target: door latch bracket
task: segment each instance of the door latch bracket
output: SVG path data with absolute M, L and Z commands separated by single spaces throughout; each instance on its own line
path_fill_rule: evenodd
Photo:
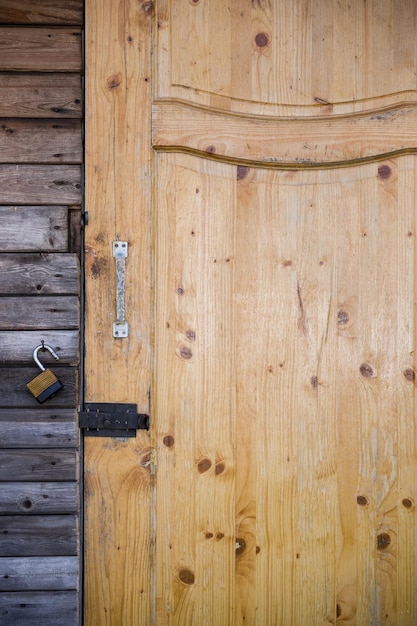
M 136 437 L 136 430 L 149 430 L 149 415 L 138 413 L 136 404 L 122 403 L 85 403 L 84 410 L 79 413 L 79 426 L 83 431 L 85 436 L 116 437 Z

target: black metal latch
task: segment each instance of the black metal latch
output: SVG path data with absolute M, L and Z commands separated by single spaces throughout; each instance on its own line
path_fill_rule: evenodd
M 79 413 L 79 426 L 84 432 L 85 436 L 118 437 L 136 437 L 136 431 L 139 429 L 149 429 L 149 416 L 145 414 L 139 414 L 137 411 L 137 405 L 133 404 L 119 403 L 85 403 L 83 411 Z

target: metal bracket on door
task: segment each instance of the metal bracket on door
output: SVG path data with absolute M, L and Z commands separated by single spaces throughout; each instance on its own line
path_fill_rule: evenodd
M 128 255 L 128 242 L 124 241 L 115 241 L 113 244 L 113 255 L 116 260 L 116 320 L 113 324 L 113 338 L 124 338 L 128 336 L 128 324 L 126 320 L 126 311 L 125 302 L 126 298 L 125 289 L 126 259 Z
M 84 404 L 84 410 L 79 413 L 79 425 L 86 436 L 111 437 L 136 437 L 136 430 L 149 429 L 149 415 L 137 413 L 137 405 L 124 403 L 91 403 L 89 402 Z

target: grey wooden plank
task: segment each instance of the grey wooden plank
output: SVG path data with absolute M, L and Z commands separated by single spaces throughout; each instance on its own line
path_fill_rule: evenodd
M 12 330 L 52 329 L 61 330 L 66 329 L 70 330 L 79 328 L 80 323 L 79 316 L 79 298 L 76 296 L 40 296 L 36 297 L 19 295 L 21 296 L 16 296 L 2 297 L 0 300 L 0 330 Z M 46 360 L 49 360 L 46 355 L 45 353 Z
M 43 119 L 38 120 L 34 119 L 0 119 L 0 162 L 5 163 L 80 163 L 82 159 L 82 145 L 81 124 L 80 120 L 66 119 L 59 120 Z
M 77 295 L 79 291 L 80 274 L 79 261 L 76 254 L 20 253 L 5 253 L 0 255 L 0 295 Z
M 2 74 L 0 84 L 0 118 L 54 118 L 59 125 L 58 119 L 71 118 L 80 119 L 82 115 L 82 88 L 80 74 Z M 51 126 L 54 128 L 54 121 Z
M 77 165 L 9 165 L 1 164 L 0 169 L 0 204 L 19 204 L 23 205 L 38 204 L 81 204 L 81 168 Z
M 58 425 L 60 424 L 71 423 L 76 419 L 76 409 L 72 408 L 51 408 L 48 403 L 41 405 L 37 404 L 31 408 L 6 408 L 0 407 L 0 422 L 7 422 L 12 421 L 22 425 L 32 422 L 43 422 Z
M 78 458 L 76 449 L 0 449 L 0 481 L 9 482 L 13 482 L 32 481 L 36 482 L 43 481 L 49 482 L 62 481 L 73 481 L 77 480 L 78 474 Z
M 0 395 L 2 407 L 25 408 L 32 408 L 40 407 L 39 404 L 31 394 L 26 387 L 26 383 L 30 381 L 39 373 L 39 368 L 33 367 L 34 368 L 22 367 L 0 367 Z M 49 409 L 56 408 L 68 408 L 77 406 L 77 372 L 75 368 L 63 367 L 54 365 L 53 370 L 56 375 L 64 384 L 64 388 L 59 391 L 56 396 L 47 400 L 46 402 Z
M 76 591 L 56 591 L 52 592 L 41 591 L 37 592 L 6 592 L 0 593 L 0 622 L 1 626 L 75 626 L 79 624 L 78 611 L 78 595 Z
M 72 423 L 63 423 L 53 424 L 41 421 L 21 423 L 0 421 L 0 449 L 13 448 L 66 448 L 77 447 L 79 440 L 75 419 Z
M 0 30 L 0 71 L 34 71 L 38 72 L 53 71 L 72 72 L 81 71 L 82 67 L 81 46 L 81 32 L 79 28 L 62 28 L 7 26 L 2 26 Z
M 41 344 L 42 340 L 53 348 L 60 358 L 59 365 L 77 365 L 79 361 L 79 334 L 77 330 L 57 330 L 53 330 L 15 331 L 0 331 L 0 364 L 18 364 L 33 365 L 32 354 L 35 347 Z M 54 362 L 44 353 L 50 363 Z
M 78 500 L 78 483 L 74 482 L 43 482 L 39 483 L 19 482 L 9 482 L 0 484 L 0 515 L 33 514 L 66 514 L 78 512 L 79 507 Z
M 0 591 L 10 591 L 77 590 L 78 565 L 78 558 L 69 556 L 60 556 L 58 557 L 0 557 Z
M 0 556 L 12 556 L 16 557 L 33 556 L 76 556 L 78 543 L 77 530 L 77 517 L 69 515 L 41 515 L 39 516 L 0 516 Z
M 68 207 L 64 206 L 0 206 L 0 221 L 1 225 L 0 236 L 0 251 L 41 252 L 65 252 L 68 248 Z
M 0 7 L 0 22 L 14 24 L 42 24 L 73 25 L 82 25 L 83 21 L 83 0 L 1 0 Z

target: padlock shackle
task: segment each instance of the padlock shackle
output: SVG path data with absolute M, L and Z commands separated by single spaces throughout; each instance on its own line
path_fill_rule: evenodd
M 48 350 L 51 354 L 56 360 L 59 360 L 59 357 L 52 347 L 44 343 L 42 343 L 42 345 L 36 347 L 33 352 L 33 359 L 38 366 L 41 370 L 41 371 L 45 371 L 46 369 L 40 361 L 38 355 L 39 350 Z

